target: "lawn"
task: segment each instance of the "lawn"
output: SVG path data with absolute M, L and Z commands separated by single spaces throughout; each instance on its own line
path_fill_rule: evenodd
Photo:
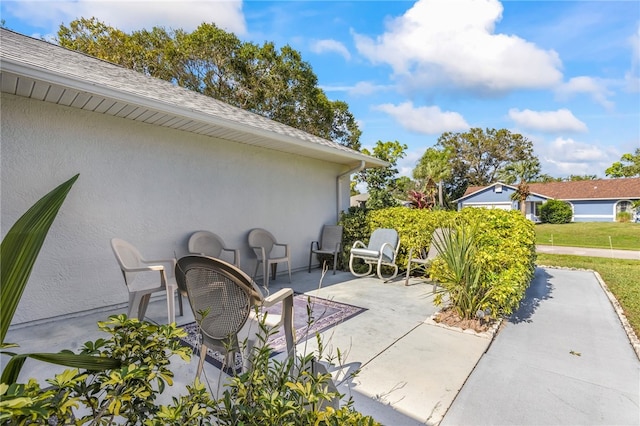
M 596 222 L 576 222 L 572 223 L 557 225 L 549 224 L 538 224 L 535 226 L 536 238 L 536 243 L 542 245 L 572 246 L 576 247 L 599 248 L 607 248 L 631 250 L 640 250 L 640 223 Z
M 637 336 L 640 336 L 640 261 L 634 260 L 589 257 L 566 255 L 554 255 L 537 253 L 537 264 L 542 265 L 581 268 L 594 270 L 598 272 L 618 301 Z

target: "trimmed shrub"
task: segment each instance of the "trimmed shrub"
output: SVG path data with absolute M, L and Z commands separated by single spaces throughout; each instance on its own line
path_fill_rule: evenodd
M 626 223 L 631 221 L 632 219 L 632 214 L 629 212 L 618 212 L 616 216 L 616 220 L 617 222 Z
M 477 285 L 469 286 L 463 291 L 474 291 L 473 297 L 482 302 L 476 304 L 494 316 L 507 315 L 517 308 L 533 276 L 535 268 L 535 237 L 534 224 L 518 211 L 506 211 L 498 209 L 490 209 L 466 208 L 459 212 L 445 211 L 432 211 L 421 209 L 409 209 L 402 207 L 366 211 L 365 210 L 351 211 L 343 216 L 342 223 L 345 227 L 344 252 L 348 263 L 349 250 L 356 239 L 360 239 L 366 243 L 372 230 L 378 228 L 393 228 L 399 232 L 401 243 L 397 263 L 400 268 L 406 270 L 408 252 L 411 247 L 416 248 L 428 247 L 435 228 L 454 228 L 464 226 L 476 229 L 474 236 L 473 260 L 474 268 L 479 269 L 480 278 Z M 451 271 L 442 258 L 436 258 L 430 270 L 431 277 L 442 284 L 446 292 L 460 292 L 462 289 L 444 284 L 451 275 Z M 444 300 L 441 293 L 437 298 L 437 303 Z M 359 226 L 359 230 L 347 228 Z
M 570 223 L 573 217 L 573 213 L 570 205 L 564 201 L 558 200 L 549 200 L 540 206 L 540 219 L 543 223 L 558 224 Z

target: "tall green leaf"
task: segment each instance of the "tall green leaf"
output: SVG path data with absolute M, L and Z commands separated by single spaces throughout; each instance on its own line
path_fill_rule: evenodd
M 79 173 L 50 192 L 33 205 L 13 226 L 5 236 L 0 247 L 0 344 L 4 344 L 5 337 L 18 305 L 35 262 L 49 229 L 68 193 L 79 176 Z

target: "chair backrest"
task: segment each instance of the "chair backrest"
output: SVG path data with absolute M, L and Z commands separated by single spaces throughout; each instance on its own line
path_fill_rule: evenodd
M 277 241 L 273 235 L 269 231 L 260 228 L 256 228 L 251 230 L 248 236 L 248 242 L 251 247 L 263 247 L 267 256 L 272 250 L 274 245 Z
M 383 258 L 387 261 L 393 261 L 395 257 L 397 248 L 399 241 L 399 237 L 397 232 L 395 229 L 383 228 L 378 228 L 372 232 L 367 249 L 368 248 L 369 250 L 380 251 L 384 243 L 389 243 L 392 247 L 385 246 L 382 253 Z
M 221 260 L 210 257 L 191 255 L 178 260 L 175 271 L 177 283 L 180 289 L 186 290 L 191 307 L 194 313 L 201 311 L 208 311 L 207 315 L 203 318 L 200 325 L 202 333 L 213 339 L 220 340 L 226 339 L 237 334 L 247 321 L 256 298 L 260 299 L 261 295 L 257 295 L 251 279 L 234 266 Z
M 122 271 L 126 284 L 129 285 L 137 274 L 134 272 L 126 272 L 125 269 L 135 268 L 144 266 L 143 261 L 142 263 L 143 258 L 138 250 L 132 245 L 126 241 L 119 238 L 111 238 L 111 246 L 117 261 Z
M 436 228 L 432 234 L 429 249 L 427 253 L 426 259 L 433 259 L 438 256 L 439 253 L 437 247 L 437 243 L 442 246 L 443 242 L 443 235 L 446 229 L 442 228 Z
M 192 234 L 188 242 L 188 249 L 189 253 L 205 255 L 206 256 L 218 258 L 221 256 L 222 250 L 225 246 L 224 241 L 219 236 L 208 231 L 199 231 Z
M 322 231 L 320 243 L 320 248 L 324 250 L 332 249 L 331 250 L 336 249 L 337 245 L 341 244 L 342 240 L 343 232 L 343 226 L 337 225 L 324 225 Z

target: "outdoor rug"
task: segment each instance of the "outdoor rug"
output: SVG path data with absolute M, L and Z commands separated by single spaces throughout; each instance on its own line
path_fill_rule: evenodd
M 298 344 L 316 336 L 316 333 L 321 333 L 365 311 L 367 309 L 330 300 L 297 293 L 294 297 L 294 326 Z M 181 327 L 188 333 L 187 337 L 181 339 L 181 343 L 194 349 L 194 355 L 198 355 L 199 341 L 199 336 L 197 324 L 193 322 Z M 267 343 L 273 350 L 272 356 L 286 350 L 286 342 L 283 329 L 277 333 L 270 336 Z M 206 359 L 210 363 L 218 368 L 222 367 L 224 355 L 218 351 L 208 349 Z M 266 311 L 275 314 L 281 314 L 281 304 L 277 305 L 267 308 Z M 242 359 L 240 353 L 236 357 L 234 368 L 237 372 L 242 367 Z M 312 321 L 309 321 L 308 305 L 311 309 Z

